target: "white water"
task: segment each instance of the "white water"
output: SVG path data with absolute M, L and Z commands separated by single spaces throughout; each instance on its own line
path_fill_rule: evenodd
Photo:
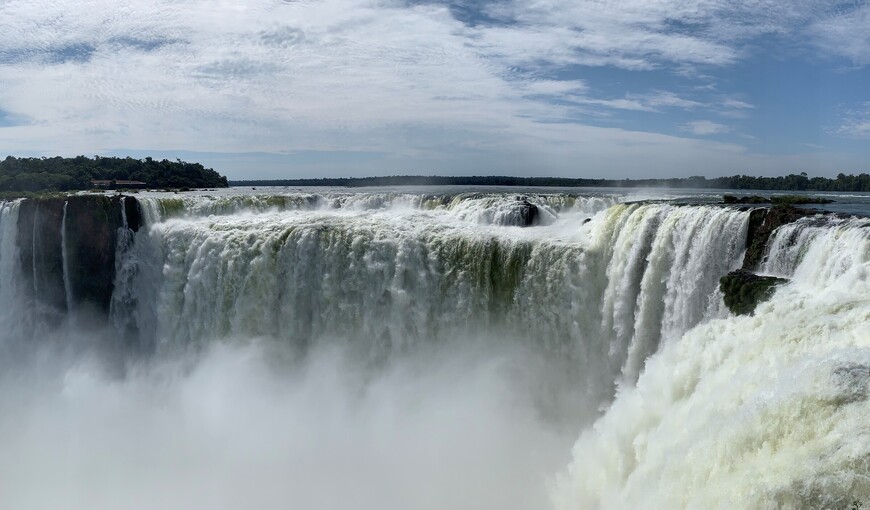
M 524 200 L 539 207 L 541 221 L 546 224 L 556 221 L 559 216 L 581 215 L 587 218 L 618 202 L 622 197 L 607 194 L 585 196 L 561 194 L 518 193 L 508 194 L 460 193 L 450 195 L 433 195 L 390 192 L 370 193 L 350 193 L 324 192 L 320 193 L 292 193 L 261 195 L 255 194 L 162 196 L 158 198 L 144 198 L 145 214 L 152 223 L 171 217 L 203 217 L 211 215 L 230 215 L 248 212 L 303 211 L 347 211 L 358 212 L 378 210 L 402 211 L 421 210 L 441 212 L 474 224 L 508 226 L 518 224 L 517 206 Z
M 62 263 L 63 279 L 65 295 L 66 310 L 70 312 L 73 308 L 73 298 L 71 280 L 71 275 L 69 263 L 67 240 L 67 210 L 69 202 L 64 202 L 62 219 L 61 224 L 61 241 Z
M 134 236 L 119 230 L 109 343 L 133 344 L 155 355 L 127 359 L 119 376 L 80 332 L 65 330 L 41 341 L 46 347 L 0 378 L 0 451 L 11 452 L 0 461 L 0 508 L 457 508 L 683 508 L 816 508 L 815 502 L 867 498 L 865 434 L 859 424 L 867 415 L 868 229 L 859 221 L 785 227 L 774 240 L 765 269 L 795 279 L 751 318 L 730 317 L 717 290 L 718 278 L 742 262 L 748 213 L 712 206 L 617 204 L 617 197 L 463 194 L 450 197 L 381 193 L 214 197 L 140 198 L 146 225 Z M 15 273 L 15 203 L 0 208 L 0 298 L 5 299 Z M 540 207 L 543 227 L 514 227 L 519 196 Z M 827 398 L 843 405 L 813 404 Z
M 740 265 L 748 213 L 713 207 L 679 207 L 663 204 L 619 205 L 600 212 L 598 219 L 585 225 L 574 207 L 548 226 L 525 229 L 469 222 L 465 208 L 415 208 L 315 210 L 275 210 L 219 215 L 167 215 L 163 200 L 143 200 L 155 222 L 133 250 L 140 277 L 121 282 L 116 293 L 141 304 L 135 315 L 144 325 L 157 324 L 154 336 L 162 348 L 194 345 L 227 336 L 282 338 L 295 345 L 308 345 L 324 337 L 352 342 L 366 356 L 380 357 L 420 342 L 441 342 L 463 336 L 502 335 L 574 359 L 590 398 L 584 405 L 593 410 L 610 398 L 616 378 L 633 383 L 645 360 L 663 340 L 674 339 L 700 321 L 721 315 L 717 278 Z M 498 196 L 469 201 L 495 203 Z M 201 212 L 206 206 L 186 208 Z
M 635 388 L 623 391 L 602 419 L 582 435 L 574 448 L 574 462 L 559 480 L 553 497 L 557 508 L 700 508 L 840 508 L 870 500 L 870 402 L 870 231 L 867 220 L 840 221 L 833 225 L 811 227 L 812 219 L 784 228 L 779 236 L 796 238 L 795 246 L 775 240 L 767 267 L 793 279 L 750 317 L 730 317 L 697 327 L 650 359 Z
M 138 316 L 137 309 L 138 293 L 133 284 L 140 271 L 141 262 L 136 256 L 134 249 L 134 242 L 135 234 L 129 227 L 125 203 L 126 197 L 120 199 L 121 224 L 116 234 L 117 238 L 115 250 L 115 270 L 114 289 L 109 309 L 109 321 L 117 332 L 123 333 L 138 322 L 142 323 L 142 328 L 149 332 L 153 330 Z M 153 332 L 148 334 L 153 336 Z
M 18 215 L 20 200 L 11 202 L 0 202 L 0 322 L 6 326 L 13 321 L 13 315 L 17 307 L 13 305 L 17 300 L 17 283 L 16 272 L 17 260 Z

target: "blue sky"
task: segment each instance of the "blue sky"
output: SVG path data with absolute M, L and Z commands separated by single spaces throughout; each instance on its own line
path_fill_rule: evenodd
M 590 0 L 408 1 L 338 0 L 144 0 L 133 2 L 102 0 L 4 1 L 0 6 L 0 155 L 128 155 L 201 161 L 234 179 L 405 174 L 488 174 L 617 177 L 806 173 L 817 175 L 870 171 L 870 3 L 863 1 Z

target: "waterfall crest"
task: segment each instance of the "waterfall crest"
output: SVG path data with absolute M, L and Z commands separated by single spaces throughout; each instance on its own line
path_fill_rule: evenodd
M 716 319 L 691 330 L 649 360 L 635 387 L 621 393 L 603 417 L 576 442 L 572 465 L 560 478 L 554 497 L 557 508 L 846 508 L 854 502 L 870 499 L 867 479 L 870 444 L 866 439 L 866 419 L 870 406 L 870 223 L 865 219 L 808 218 L 780 228 L 771 244 L 764 269 L 792 279 L 750 317 Z
M 531 406 L 543 416 L 572 408 L 572 440 L 581 428 L 570 465 L 552 484 L 551 501 L 559 508 L 840 508 L 854 500 L 870 501 L 866 476 L 870 454 L 865 427 L 870 391 L 870 220 L 812 213 L 766 232 L 758 272 L 787 279 L 751 316 L 734 316 L 723 305 L 718 279 L 744 264 L 755 211 L 719 205 L 660 202 L 624 203 L 624 197 L 605 195 L 474 193 L 287 193 L 279 195 L 192 196 L 79 196 L 0 202 L 0 320 L 5 328 L 0 347 L 16 338 L 33 344 L 53 332 L 90 325 L 89 335 L 103 336 L 127 361 L 205 358 L 243 338 L 285 346 L 300 358 L 338 345 L 365 369 L 386 371 L 443 346 L 500 346 L 545 370 L 510 369 L 515 379 L 551 399 Z

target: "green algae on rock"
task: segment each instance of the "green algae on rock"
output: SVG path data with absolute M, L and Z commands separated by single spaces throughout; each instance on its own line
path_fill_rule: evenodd
M 772 296 L 776 285 L 787 282 L 789 280 L 771 276 L 760 276 L 745 270 L 739 269 L 720 278 L 720 288 L 724 295 L 724 303 L 735 315 L 747 315 L 753 312 L 759 303 L 764 302 Z

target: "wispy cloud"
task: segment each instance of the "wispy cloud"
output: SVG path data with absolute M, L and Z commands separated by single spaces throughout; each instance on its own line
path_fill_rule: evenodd
M 754 109 L 755 106 L 745 101 L 740 100 L 732 97 L 726 97 L 722 102 L 722 106 L 725 108 L 735 110 L 743 110 Z
M 481 161 L 541 166 L 570 173 L 578 159 L 624 161 L 623 153 L 645 160 L 679 150 L 705 161 L 704 152 L 746 158 L 745 148 L 689 138 L 657 135 L 643 125 L 620 131 L 584 125 L 601 112 L 640 111 L 662 114 L 745 116 L 753 107 L 751 98 L 708 87 L 677 86 L 673 81 L 642 87 L 625 84 L 600 88 L 582 71 L 591 67 L 608 67 L 639 74 L 651 69 L 694 84 L 711 78 L 697 70 L 724 69 L 748 57 L 747 43 L 761 34 L 811 33 L 820 48 L 862 63 L 867 36 L 846 52 L 832 43 L 848 22 L 834 15 L 819 17 L 817 2 L 640 0 L 512 0 L 493 2 L 407 2 L 387 0 L 210 1 L 8 0 L 0 4 L 0 110 L 10 122 L 0 123 L 0 151 L 94 152 L 125 147 L 158 150 L 180 148 L 206 152 L 370 151 L 436 163 L 455 147 L 480 154 Z M 709 120 L 686 124 L 686 133 L 701 136 L 724 133 L 728 129 Z M 596 142 L 579 144 L 577 136 Z
M 671 92 L 658 90 L 647 94 L 627 93 L 623 98 L 606 99 L 591 97 L 583 97 L 575 99 L 578 103 L 590 105 L 595 105 L 615 109 L 651 112 L 659 112 L 671 108 L 689 110 L 705 106 L 700 102 L 688 99 L 679 96 Z
M 865 66 L 870 64 L 870 4 L 862 2 L 845 3 L 832 14 L 823 17 L 811 25 L 808 31 L 815 39 L 818 46 L 828 54 L 848 58 L 857 66 Z
M 842 117 L 840 125 L 833 129 L 833 134 L 848 138 L 870 140 L 870 102 L 867 102 L 862 105 L 845 111 Z
M 788 35 L 804 27 L 828 11 L 837 12 L 839 5 L 824 5 L 808 0 L 781 2 L 774 0 L 739 1 L 725 0 L 704 0 L 693 2 L 678 0 L 626 0 L 617 2 L 594 0 L 512 0 L 489 3 L 488 15 L 503 22 L 497 27 L 481 30 L 481 40 L 492 47 L 516 49 L 507 53 L 518 65 L 538 62 L 617 66 L 636 70 L 671 66 L 676 73 L 700 76 L 697 66 L 726 66 L 739 61 L 747 52 L 745 45 L 754 38 L 766 34 Z
M 686 123 L 680 128 L 683 130 L 691 133 L 697 136 L 707 136 L 721 134 L 729 132 L 730 127 L 707 120 L 700 120 Z

